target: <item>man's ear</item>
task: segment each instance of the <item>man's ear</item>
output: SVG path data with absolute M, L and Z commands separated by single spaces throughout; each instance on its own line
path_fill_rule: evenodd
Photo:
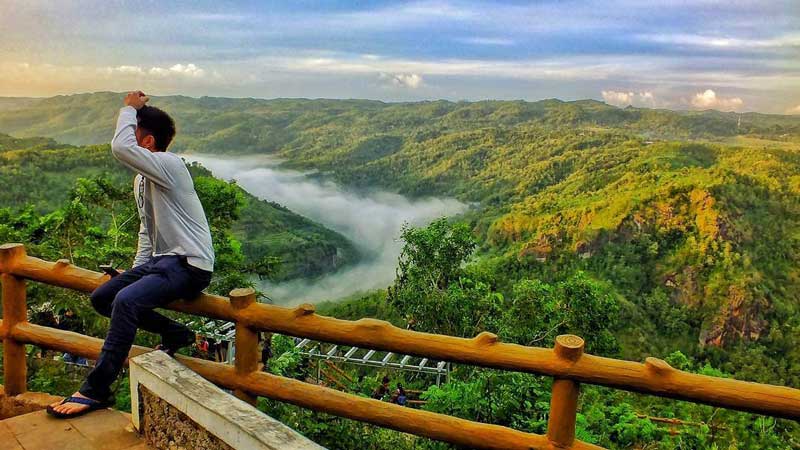
M 158 151 L 156 147 L 156 144 L 154 136 L 149 134 L 143 138 L 142 141 L 142 147 L 146 148 L 152 152 L 154 152 Z

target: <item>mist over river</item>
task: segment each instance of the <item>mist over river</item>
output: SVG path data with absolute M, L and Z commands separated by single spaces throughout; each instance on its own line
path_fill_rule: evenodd
M 388 286 L 394 279 L 396 263 L 402 247 L 399 237 L 402 225 L 406 223 L 416 226 L 423 226 L 440 217 L 456 215 L 466 210 L 468 206 L 452 198 L 431 198 L 412 200 L 398 194 L 377 190 L 368 192 L 351 190 L 334 182 L 321 180 L 306 173 L 282 168 L 279 161 L 265 155 L 226 157 L 192 154 L 183 154 L 184 159 L 200 163 L 213 172 L 216 177 L 228 180 L 235 179 L 240 186 L 256 197 L 279 203 L 298 213 L 340 233 L 354 243 L 364 257 L 358 264 L 344 268 L 334 273 L 310 280 L 299 279 L 280 283 L 263 282 L 262 288 L 276 303 L 289 305 L 340 298 L 354 293 Z

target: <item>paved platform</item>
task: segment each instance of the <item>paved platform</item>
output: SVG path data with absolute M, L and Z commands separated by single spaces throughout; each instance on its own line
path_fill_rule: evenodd
M 116 410 L 108 409 L 100 411 L 96 411 L 77 418 L 60 420 L 49 416 L 45 411 L 38 411 L 0 421 L 0 450 L 54 450 L 58 449 L 73 450 L 147 450 L 151 449 L 135 431 L 131 423 L 130 415 Z

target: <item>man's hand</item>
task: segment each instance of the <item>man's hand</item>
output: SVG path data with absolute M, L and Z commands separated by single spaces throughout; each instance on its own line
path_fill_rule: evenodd
M 145 95 L 142 91 L 133 91 L 128 93 L 124 100 L 125 106 L 131 106 L 138 110 L 144 106 L 149 101 L 149 97 Z

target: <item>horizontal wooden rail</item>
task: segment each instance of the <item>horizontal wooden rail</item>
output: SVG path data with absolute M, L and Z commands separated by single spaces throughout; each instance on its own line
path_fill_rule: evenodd
M 238 374 L 234 366 L 180 355 L 176 355 L 179 361 L 206 379 L 229 389 L 244 391 L 307 408 L 404 432 L 474 448 L 499 449 L 552 449 L 551 445 L 545 436 L 526 433 L 501 426 L 480 423 L 436 413 L 396 405 L 262 372 L 254 372 L 244 375 Z M 103 340 L 71 332 L 22 322 L 10 330 L 4 330 L 16 341 L 70 353 L 92 359 L 98 359 L 102 346 Z M 576 449 L 601 449 L 593 445 L 576 441 L 571 448 Z M 130 353 L 131 357 L 153 350 L 145 347 L 134 346 Z
M 790 388 L 694 374 L 672 368 L 664 361 L 648 357 L 644 364 L 584 354 L 575 360 L 558 355 L 553 350 L 499 342 L 495 335 L 484 332 L 471 339 L 425 333 L 397 328 L 386 322 L 373 319 L 350 321 L 317 315 L 312 304 L 289 308 L 257 303 L 236 310 L 225 297 L 204 294 L 191 301 L 182 300 L 171 303 L 167 308 L 197 315 L 237 322 L 253 329 L 275 332 L 338 344 L 364 347 L 485 367 L 526 372 L 587 383 L 790 419 L 800 420 L 800 390 Z M 21 244 L 0 245 L 0 271 L 21 277 L 54 285 L 89 292 L 107 279 L 105 275 L 61 262 L 53 263 L 26 255 Z

